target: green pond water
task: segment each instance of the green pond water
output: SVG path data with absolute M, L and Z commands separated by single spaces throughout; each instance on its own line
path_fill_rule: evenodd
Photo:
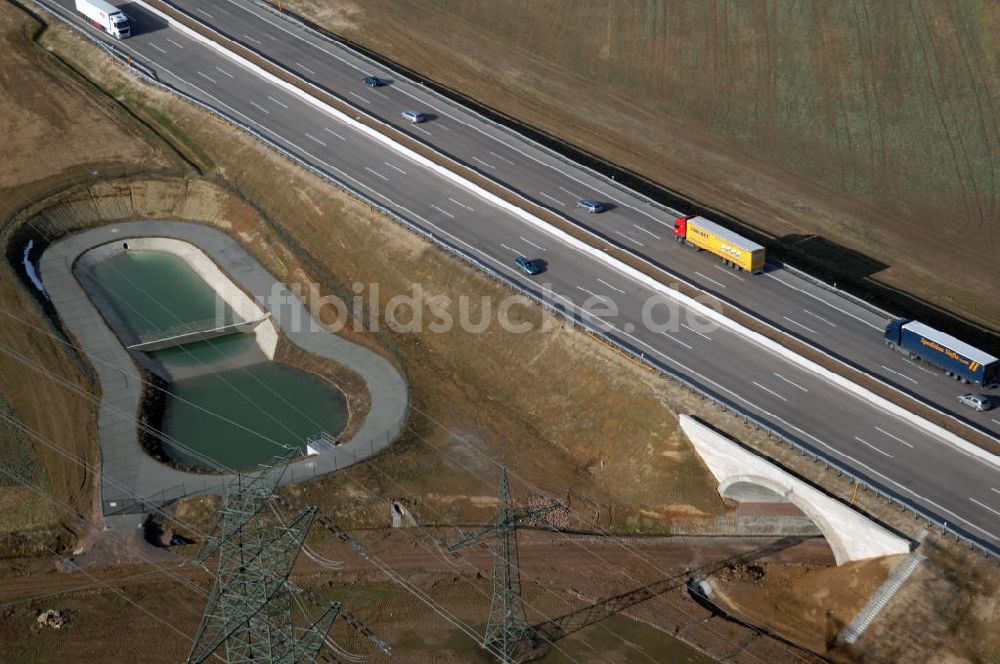
M 94 267 L 93 276 L 107 294 L 116 311 L 135 334 L 140 335 L 176 328 L 186 323 L 217 319 L 217 298 L 214 290 L 196 274 L 183 259 L 173 254 L 154 251 L 131 251 L 105 259 Z M 219 300 L 221 325 L 235 321 L 233 312 Z
M 224 336 L 147 353 L 169 369 L 196 368 L 219 362 L 253 350 L 257 347 L 254 336 L 250 334 L 237 333 Z
M 152 352 L 148 355 L 168 369 L 186 377 L 170 383 L 162 425 L 163 432 L 180 446 L 165 445 L 164 451 L 174 460 L 192 468 L 212 469 L 213 462 L 237 470 L 250 470 L 284 452 L 282 445 L 304 452 L 307 438 L 321 431 L 336 435 L 343 431 L 347 420 L 346 398 L 339 390 L 319 377 L 279 363 L 258 360 L 263 357 L 251 334 L 239 333 Z M 112 257 L 96 265 L 92 275 L 123 320 L 135 335 L 179 328 L 185 324 L 213 320 L 216 315 L 216 293 L 179 256 L 151 251 L 133 251 Z M 224 321 L 233 322 L 233 313 L 226 306 Z
M 250 469 L 284 452 L 281 444 L 304 451 L 306 438 L 322 430 L 335 435 L 343 430 L 348 415 L 344 395 L 318 377 L 279 363 L 265 362 L 238 369 L 207 374 L 178 381 L 171 385 L 163 423 L 163 431 L 182 444 L 229 468 Z M 185 450 L 167 447 L 166 451 L 176 461 L 196 467 L 205 463 Z

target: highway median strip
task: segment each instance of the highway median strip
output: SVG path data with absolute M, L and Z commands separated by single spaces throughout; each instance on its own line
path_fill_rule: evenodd
M 504 187 L 467 166 L 451 159 L 390 126 L 365 115 L 358 116 L 359 110 L 320 87 L 308 82 L 243 45 L 220 34 L 161 0 L 139 0 L 138 4 L 146 7 L 190 36 L 321 110 L 413 161 L 434 171 L 449 181 L 504 209 L 568 245 L 594 257 L 634 280 L 674 299 L 731 330 L 893 414 L 908 420 L 932 434 L 994 465 L 1000 466 L 1000 442 L 931 407 L 867 374 L 730 304 L 682 282 L 668 286 L 660 280 L 665 276 L 674 281 L 677 277 L 573 224 Z M 700 302 L 707 300 L 719 307 L 721 314 Z

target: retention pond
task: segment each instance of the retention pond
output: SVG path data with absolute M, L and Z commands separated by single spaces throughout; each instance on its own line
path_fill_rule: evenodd
M 139 363 L 166 382 L 166 393 L 159 412 L 153 414 L 166 440 L 162 451 L 173 463 L 196 470 L 252 469 L 291 448 L 304 455 L 308 438 L 322 431 L 334 437 L 345 429 L 348 414 L 345 396 L 330 383 L 316 375 L 271 360 L 259 346 L 252 331 L 234 331 L 210 339 L 176 344 L 151 352 L 132 351 Z M 229 326 L 243 321 L 184 258 L 169 252 L 145 250 L 120 250 L 96 261 L 88 269 L 87 280 L 100 291 L 97 306 L 125 345 L 178 336 Z

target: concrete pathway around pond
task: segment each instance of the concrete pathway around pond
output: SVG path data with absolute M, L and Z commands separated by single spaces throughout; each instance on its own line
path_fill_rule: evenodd
M 192 223 L 158 220 L 119 223 L 77 233 L 53 243 L 44 253 L 40 262 L 41 279 L 63 324 L 92 365 L 100 381 L 102 396 L 98 417 L 102 466 L 101 503 L 105 514 L 138 513 L 185 496 L 220 493 L 224 483 L 234 480 L 235 475 L 206 475 L 177 470 L 150 457 L 140 446 L 137 431 L 142 382 L 135 362 L 73 274 L 73 266 L 79 256 L 95 246 L 140 237 L 162 237 L 185 241 L 201 249 L 220 269 L 263 307 L 291 342 L 305 350 L 348 367 L 364 379 L 371 397 L 371 407 L 360 429 L 345 444 L 320 454 L 290 463 L 281 484 L 285 485 L 343 468 L 386 448 L 399 434 L 407 412 L 408 396 L 406 381 L 389 361 L 377 354 L 315 325 L 306 307 L 281 283 L 275 291 L 276 279 L 234 239 L 217 229 Z M 272 292 L 284 295 L 284 305 L 271 307 Z

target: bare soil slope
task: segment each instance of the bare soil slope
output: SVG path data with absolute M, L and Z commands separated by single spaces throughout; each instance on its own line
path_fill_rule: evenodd
M 134 121 L 114 102 L 31 41 L 42 25 L 9 3 L 0 3 L 0 144 L 0 219 L 5 219 L 43 193 L 93 178 L 93 173 L 123 173 L 145 168 L 152 170 L 183 167 L 170 148 L 156 141 L 151 132 Z M 61 450 L 91 463 L 96 460 L 93 389 L 83 365 L 60 344 L 46 335 L 53 330 L 22 287 L 6 261 L 0 265 L 0 392 L 8 401 L 11 416 Z M 41 459 L 47 473 L 27 472 L 32 481 L 50 489 L 64 507 L 87 515 L 92 509 L 92 478 L 74 460 L 57 455 L 25 434 L 7 442 L 19 448 L 3 456 L 7 461 L 21 459 L 13 468 L 30 468 L 32 459 Z M 0 502 L 9 518 L 3 530 L 32 530 L 52 523 L 56 513 L 28 489 L 10 486 L 0 488 Z M 7 542 L 14 551 L 25 551 L 25 542 L 17 535 L 9 535 Z
M 759 1 L 592 2 L 588 0 L 512 0 L 496 3 L 455 0 L 288 0 L 284 5 L 336 33 L 475 100 L 745 222 L 780 242 L 784 253 L 844 281 L 869 276 L 996 328 L 1000 323 L 1000 301 L 980 294 L 1000 288 L 996 257 L 1000 249 L 1000 130 L 998 124 L 1000 4 L 988 0 L 830 3 Z
M 529 502 L 536 489 L 571 498 L 573 508 L 600 527 L 623 531 L 657 531 L 693 514 L 709 517 L 724 510 L 708 475 L 676 427 L 676 411 L 692 412 L 777 456 L 808 477 L 831 476 L 670 383 L 631 365 L 570 327 L 512 337 L 493 326 L 480 333 L 358 335 L 360 340 L 388 350 L 408 372 L 415 412 L 408 433 L 390 450 L 367 463 L 291 491 L 348 527 L 383 526 L 390 520 L 389 499 L 401 499 L 422 522 L 479 523 L 492 513 L 496 474 L 491 458 L 510 464 L 516 473 L 513 489 L 520 503 Z M 502 297 L 508 292 L 357 202 L 288 163 L 248 137 L 176 99 L 128 79 L 106 56 L 63 28 L 54 27 L 43 42 L 117 96 L 123 106 L 190 156 L 207 176 L 102 181 L 72 192 L 90 215 L 116 210 L 123 216 L 213 217 L 285 282 L 319 284 L 320 294 L 349 293 L 353 282 L 381 284 L 380 305 L 420 280 L 427 295 Z M 46 661 L 72 655 L 81 661 L 126 660 L 153 642 L 162 649 L 147 653 L 151 661 L 182 658 L 205 598 L 144 569 L 117 566 L 95 573 L 51 574 L 51 561 L 33 560 L 3 564 L 0 602 L 28 601 L 0 608 L 1 659 Z M 344 600 L 403 653 L 427 653 L 426 661 L 473 661 L 474 646 L 413 598 L 375 572 L 358 572 L 363 563 L 350 548 L 321 530 L 310 542 L 321 555 L 352 560 L 342 573 L 316 573 L 312 589 Z M 541 553 L 534 561 L 525 545 L 527 598 L 550 615 L 616 593 L 718 561 L 734 551 L 727 545 L 700 547 L 681 538 L 666 543 L 674 553 L 657 568 L 642 567 L 613 542 L 607 556 Z M 81 454 L 96 451 L 91 410 L 25 370 L 23 363 L 2 366 L 0 388 L 21 415 Z M 677 587 L 668 601 L 655 599 L 634 614 L 733 661 L 779 661 L 785 650 L 738 627 L 705 618 Z M 469 551 L 481 569 L 458 571 L 432 547 L 426 554 L 438 567 L 420 559 L 407 578 L 470 622 L 481 620 L 490 585 L 487 553 Z M 15 333 L 18 325 L 2 323 L 0 330 L 41 363 L 86 389 L 85 369 L 40 336 Z M 428 545 L 426 529 L 358 534 L 379 556 L 403 556 Z M 56 632 L 32 628 L 36 609 L 69 608 L 70 628 Z M 44 327 L 35 304 L 8 270 L 3 290 Z M 651 653 L 667 639 L 631 624 L 615 628 Z M 576 636 L 580 662 L 609 645 L 591 629 Z M 956 582 L 955 595 L 980 601 L 994 592 L 992 582 L 970 590 Z M 861 495 L 865 509 L 882 510 L 914 529 L 913 519 Z M 190 501 L 186 517 L 207 521 L 210 501 Z M 631 661 L 634 648 L 618 639 L 608 661 Z M 839 603 L 838 620 L 844 620 L 863 598 L 854 594 Z M 131 574 L 123 596 L 99 585 Z M 537 308 L 523 307 L 514 314 L 537 323 L 543 318 Z M 781 566 L 796 561 L 779 556 L 767 574 L 782 581 Z M 367 654 L 372 646 L 348 635 L 343 642 Z M 986 612 L 975 613 L 974 629 L 990 624 Z M 838 584 L 836 572 L 817 575 L 817 581 Z M 205 589 L 209 580 L 198 568 L 188 567 Z M 67 596 L 48 595 L 66 590 L 68 580 L 77 591 Z M 811 609 L 819 598 L 804 596 L 801 606 Z M 524 391 L 524 383 L 546 386 L 545 391 Z M 825 568 L 827 553 L 809 560 Z M 843 477 L 837 494 L 851 496 Z M 783 606 L 787 596 L 776 593 L 772 600 Z M 75 496 L 90 495 L 82 483 Z M 741 539 L 738 549 L 757 544 Z

